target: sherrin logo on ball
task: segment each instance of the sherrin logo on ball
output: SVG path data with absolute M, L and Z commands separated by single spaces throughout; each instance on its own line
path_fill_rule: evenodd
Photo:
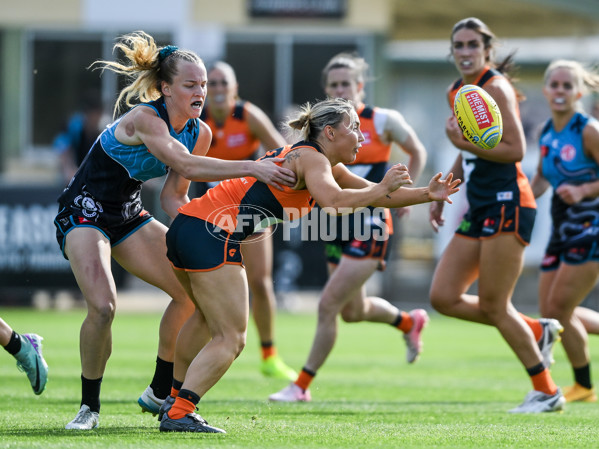
M 482 149 L 492 149 L 500 142 L 503 132 L 503 128 L 501 112 L 493 98 L 483 89 L 475 85 L 468 84 L 460 88 L 456 94 L 454 102 L 454 113 L 465 138 Z

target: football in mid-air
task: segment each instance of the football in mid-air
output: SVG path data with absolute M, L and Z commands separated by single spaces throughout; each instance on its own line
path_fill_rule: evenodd
M 503 126 L 501 113 L 494 99 L 483 89 L 475 85 L 468 84 L 461 87 L 456 94 L 454 102 L 454 113 L 465 138 L 474 144 L 483 149 L 489 150 L 493 148 L 500 142 L 503 132 Z

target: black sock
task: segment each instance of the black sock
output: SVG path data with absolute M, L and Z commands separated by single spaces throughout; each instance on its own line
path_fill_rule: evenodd
M 530 377 L 539 374 L 545 370 L 545 367 L 543 363 L 540 363 L 530 368 L 525 369 Z
M 174 363 L 165 361 L 158 357 L 157 356 L 154 376 L 150 385 L 155 396 L 160 399 L 165 399 L 170 393 L 173 380 L 173 371 Z
M 81 374 L 82 388 L 82 396 L 81 405 L 88 405 L 91 411 L 99 413 L 100 411 L 100 392 L 102 380 L 104 378 L 100 377 L 99 379 L 85 379 Z
M 200 400 L 200 396 L 190 390 L 185 389 L 181 389 L 178 395 L 178 396 L 191 402 L 195 405 L 197 405 L 198 404 Z
M 590 371 L 590 363 L 582 367 L 573 369 L 575 381 L 582 386 L 586 388 L 591 389 L 592 387 Z
M 13 331 L 9 342 L 5 347 L 4 345 L 5 350 L 11 354 L 11 355 L 15 355 L 20 351 L 21 347 L 21 338 L 19 334 L 14 331 Z
M 184 382 L 179 381 L 174 378 L 173 377 L 172 388 L 178 391 L 180 391 L 182 387 L 183 383 Z
M 390 323 L 393 327 L 398 327 L 402 321 L 403 317 L 401 313 L 402 312 L 400 312 L 396 319 L 395 318 L 394 322 Z
M 302 370 L 303 371 L 312 377 L 315 377 L 316 375 L 316 373 L 310 370 L 305 367 L 303 367 Z

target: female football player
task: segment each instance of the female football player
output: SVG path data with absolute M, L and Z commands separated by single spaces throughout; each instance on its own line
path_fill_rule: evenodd
M 375 322 L 391 325 L 401 332 L 407 347 L 406 358 L 408 363 L 414 363 L 418 358 L 422 349 L 421 333 L 428 321 L 428 313 L 423 309 L 415 309 L 409 312 L 400 310 L 383 298 L 367 295 L 365 284 L 375 271 L 384 269 L 391 239 L 392 224 L 390 210 L 380 209 L 381 214 L 375 217 L 374 209 L 370 209 L 368 214 L 353 214 L 346 220 L 339 220 L 335 228 L 336 238 L 325 244 L 329 276 L 319 302 L 317 328 L 309 355 L 297 379 L 282 390 L 270 396 L 270 400 L 287 402 L 306 401 L 310 400 L 309 386 L 333 349 L 337 335 L 337 316 L 348 322 Z M 329 97 L 346 99 L 352 102 L 360 119 L 360 129 L 366 138 L 354 161 L 346 165 L 349 170 L 371 182 L 380 182 L 389 166 L 392 143 L 397 145 L 409 155 L 408 167 L 411 178 L 415 183 L 426 163 L 426 150 L 413 129 L 398 111 L 366 105 L 363 101 L 368 65 L 364 59 L 353 54 L 341 53 L 332 58 L 322 71 L 322 81 L 325 92 Z M 365 239 L 363 230 L 375 227 L 375 221 L 388 230 L 385 237 L 380 239 L 373 229 Z M 404 216 L 409 208 L 400 208 L 399 213 Z
M 453 114 L 446 121 L 446 133 L 453 145 L 461 151 L 451 170 L 465 178 L 469 208 L 437 265 L 430 290 L 430 299 L 435 309 L 446 315 L 466 320 L 495 326 L 524 366 L 531 379 L 533 389 L 526 397 L 523 404 L 509 411 L 518 413 L 560 410 L 565 402 L 561 391 L 552 380 L 548 366 L 553 342 L 557 339 L 561 327 L 556 320 L 533 320 L 518 313 L 512 304 L 511 297 L 522 268 L 524 250 L 530 239 L 536 211 L 536 204 L 529 184 L 519 165 L 525 153 L 525 138 L 519 114 L 517 93 L 505 73 L 509 65 L 511 56 L 499 65 L 494 62 L 495 36 L 481 20 L 470 17 L 455 23 L 451 33 L 451 55 L 461 77 L 449 86 L 447 94 L 452 111 L 455 94 L 462 85 L 474 84 L 485 89 L 495 100 L 502 114 L 504 127 L 503 138 L 493 150 L 483 150 L 465 139 Z M 430 205 L 430 220 L 434 230 L 443 224 L 442 205 L 435 203 Z M 467 293 L 468 289 L 478 279 L 478 296 Z
M 217 61 L 208 68 L 208 91 L 207 102 L 202 112 L 201 119 L 211 127 L 213 138 L 207 156 L 228 160 L 237 160 L 256 159 L 265 151 L 281 147 L 287 143 L 264 112 L 254 104 L 239 98 L 238 93 L 239 88 L 236 75 L 232 66 L 222 61 Z M 272 231 L 269 227 L 242 243 L 242 251 L 251 293 L 252 314 L 260 340 L 262 360 L 259 370 L 266 376 L 290 380 L 297 375 L 293 369 L 286 365 L 277 352 L 274 339 L 275 333 L 274 325 L 276 309 L 276 298 L 274 293 L 272 276 L 273 250 Z M 202 193 L 216 183 L 204 183 Z
M 292 172 L 268 161 L 224 161 L 202 156 L 207 152 L 211 138 L 210 128 L 199 119 L 206 96 L 207 73 L 204 64 L 196 54 L 173 46 L 158 48 L 152 37 L 141 31 L 124 36 L 114 47 L 123 52 L 128 64 L 99 60 L 100 67 L 128 76 L 131 81 L 119 94 L 114 113 L 120 112 L 121 100 L 131 107 L 133 99 L 141 102 L 110 125 L 101 133 L 75 175 L 59 198 L 59 213 L 55 219 L 59 246 L 68 260 L 87 304 L 87 315 L 81 327 L 80 338 L 82 397 L 80 412 L 65 428 L 87 430 L 97 427 L 99 419 L 101 382 L 112 347 L 111 326 L 115 312 L 117 294 L 111 268 L 111 256 L 130 273 L 166 292 L 172 299 L 161 320 L 156 371 L 151 385 L 138 400 L 143 409 L 156 413 L 170 391 L 175 342 L 180 328 L 194 309 L 188 296 L 173 274 L 166 257 L 165 235 L 167 227 L 155 220 L 142 206 L 140 194 L 143 182 L 167 174 L 167 168 L 189 181 L 174 187 L 167 181 L 161 192 L 161 205 L 169 215 L 174 216 L 177 208 L 188 201 L 187 190 L 190 180 L 217 180 L 250 175 L 271 183 L 295 184 L 295 177 Z
M 539 296 L 542 315 L 558 319 L 564 328 L 562 343 L 573 370 L 575 384 L 564 392 L 567 401 L 597 402 L 597 398 L 591 379 L 590 356 L 588 346 L 587 325 L 593 332 L 592 323 L 598 323 L 597 312 L 579 306 L 594 287 L 599 276 L 599 150 L 599 122 L 581 111 L 579 100 L 588 92 L 599 90 L 599 73 L 587 69 L 579 62 L 568 60 L 556 60 L 549 65 L 545 72 L 543 92 L 551 110 L 551 117 L 543 127 L 540 138 L 540 158 L 537 172 L 532 182 L 533 193 L 538 197 L 551 187 L 553 191 L 551 210 L 552 224 L 551 235 L 541 267 L 541 275 L 539 281 Z
M 454 181 L 451 174 L 441 181 L 441 173 L 435 175 L 426 188 L 408 188 L 400 186 L 412 183 L 407 168 L 399 164 L 390 168 L 380 183 L 372 183 L 351 173 L 343 164 L 353 162 L 365 138 L 360 131 L 360 122 L 352 104 L 344 99 L 330 99 L 304 108 L 298 118 L 289 123 L 290 128 L 301 131 L 301 141 L 268 153 L 267 158 L 277 156 L 286 158 L 282 165 L 297 174 L 297 185 L 279 192 L 250 177 L 225 181 L 179 209 L 179 213 L 167 233 L 168 256 L 178 278 L 196 305 L 196 311 L 183 327 L 177 341 L 175 368 L 175 378 L 185 378 L 181 390 L 173 389 L 174 404 L 166 400 L 162 407 L 161 431 L 223 433 L 222 429 L 211 426 L 194 411 L 200 399 L 221 378 L 244 347 L 249 310 L 247 282 L 240 252 L 240 243 L 255 231 L 255 223 L 297 219 L 309 212 L 314 203 L 336 214 L 345 209 L 353 210 L 370 205 L 381 207 L 399 207 L 431 201 L 450 201 L 449 196 L 458 190 L 458 180 Z M 204 345 L 197 355 L 192 350 L 202 338 Z M 210 330 L 207 335 L 202 329 Z

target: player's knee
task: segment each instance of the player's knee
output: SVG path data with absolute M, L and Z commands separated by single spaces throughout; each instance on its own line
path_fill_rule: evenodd
M 505 318 L 508 314 L 508 310 L 505 305 L 505 301 L 493 300 L 487 300 L 481 296 L 479 300 L 479 307 L 481 312 L 494 324 L 498 323 Z
M 96 323 L 100 325 L 110 325 L 114 318 L 116 310 L 114 303 L 110 302 L 99 304 L 94 304 L 92 305 L 88 304 L 88 317 Z
M 263 298 L 268 298 L 272 290 L 272 280 L 270 277 L 258 276 L 251 277 L 253 278 L 248 277 L 248 285 L 252 293 L 254 298 L 258 297 Z
M 453 301 L 447 294 L 440 289 L 434 286 L 432 286 L 429 292 L 429 297 L 432 307 L 438 312 L 443 314 L 448 315 L 452 305 Z
M 552 318 L 557 320 L 561 322 L 566 322 L 570 320 L 571 316 L 571 312 L 567 311 L 555 304 L 547 304 L 542 312 L 542 316 L 548 318 Z
M 245 347 L 246 343 L 246 332 L 236 332 L 230 340 L 230 350 L 233 357 L 235 360 L 239 356 Z
M 232 361 L 238 357 L 244 348 L 246 343 L 246 333 L 239 331 L 230 331 L 220 335 L 214 335 L 212 339 L 213 344 L 217 345 L 219 354 L 222 359 Z
M 349 323 L 354 323 L 359 322 L 363 320 L 363 315 L 362 311 L 355 308 L 346 308 L 348 309 L 343 309 L 340 314 L 343 321 Z
M 330 320 L 335 318 L 339 312 L 339 308 L 336 303 L 333 297 L 327 295 L 323 295 L 318 305 L 318 312 L 319 320 Z

